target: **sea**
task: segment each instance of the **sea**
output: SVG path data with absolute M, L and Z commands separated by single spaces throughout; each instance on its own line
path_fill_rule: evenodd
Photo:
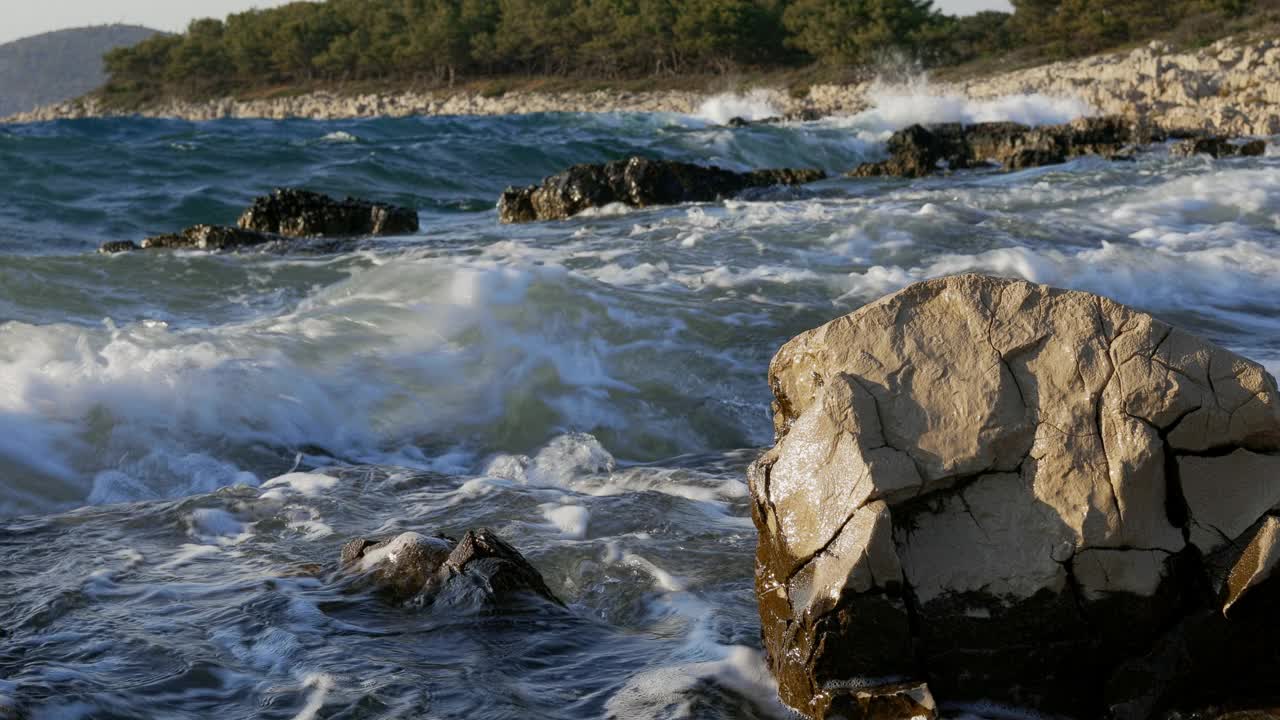
M 972 171 L 915 180 L 842 178 L 842 173 L 883 155 L 890 132 L 915 122 L 1007 120 L 1046 125 L 1093 112 L 1080 100 L 1029 95 L 974 102 L 917 85 L 877 89 L 872 109 L 840 118 L 725 128 L 730 116 L 762 119 L 776 113 L 764 96 L 717 96 L 695 114 L 551 114 L 318 121 L 98 119 L 0 126 L 0 719 L 179 718 L 763 719 L 788 717 L 764 664 L 752 578 L 755 542 L 744 469 L 773 442 L 766 368 L 787 339 L 919 280 L 965 271 L 1003 275 L 1108 295 L 1280 370 L 1280 149 L 1248 159 L 1175 158 L 1160 144 L 1127 163 L 1090 158 L 1020 172 Z M 489 526 L 526 554 L 567 608 L 504 612 L 393 606 L 349 582 L 337 566 L 343 542 L 410 531 L 456 535 Z M 640 209 L 605 207 L 562 222 L 501 226 L 494 205 L 505 186 L 530 184 L 576 163 L 605 162 L 634 154 L 735 168 L 820 167 L 831 180 L 718 202 Z M 96 247 L 205 223 L 231 224 L 252 199 L 277 187 L 296 187 L 417 207 L 423 227 L 413 235 L 225 254 L 153 251 L 101 256 Z M 1018 717 L 1017 709 L 956 706 L 951 716 Z

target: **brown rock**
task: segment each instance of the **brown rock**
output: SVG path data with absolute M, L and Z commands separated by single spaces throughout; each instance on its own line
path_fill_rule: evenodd
M 1118 117 L 1096 118 L 1081 118 L 1066 124 L 1043 127 L 1031 127 L 1010 122 L 993 122 L 964 125 L 953 123 L 926 126 L 914 125 L 893 134 L 887 144 L 890 158 L 883 162 L 863 164 L 848 174 L 855 177 L 893 176 L 916 178 L 946 171 L 998 165 L 1007 171 L 1062 163 L 1077 156 L 1094 155 L 1110 158 L 1125 157 L 1132 146 L 1162 139 L 1160 132 Z
M 1244 142 L 1235 142 L 1228 138 L 1216 136 L 1210 136 L 1185 140 L 1174 145 L 1170 153 L 1174 155 L 1188 157 L 1198 155 L 1208 155 L 1214 158 L 1233 157 L 1251 157 L 1264 155 L 1266 151 L 1266 142 L 1262 140 L 1255 140 Z
M 617 203 L 638 207 L 719 200 L 737 195 L 748 189 L 780 185 L 794 185 L 817 181 L 826 177 L 822 171 L 785 169 L 759 170 L 743 173 L 685 163 L 634 157 L 601 165 L 576 165 L 561 173 L 547 178 L 539 185 L 504 190 L 498 205 L 500 218 L 503 223 L 518 223 L 569 218 L 584 210 Z
M 151 237 L 142 241 L 140 249 L 191 249 L 215 251 L 225 251 L 260 245 L 283 239 L 279 236 L 233 227 L 206 225 L 195 225 L 175 234 L 169 234 Z
M 362 580 L 371 584 L 392 602 L 465 604 L 475 606 L 506 602 L 522 595 L 537 596 L 556 604 L 561 604 L 547 586 L 539 573 L 517 550 L 486 528 L 467 532 L 460 542 L 444 537 L 430 537 L 414 532 L 407 532 L 387 540 L 354 539 L 342 548 L 340 561 L 343 569 L 361 574 Z
M 993 700 L 1072 717 L 1149 718 L 1154 710 L 1220 701 L 1225 694 L 1272 688 L 1265 679 L 1280 657 L 1280 630 L 1257 607 L 1280 611 L 1270 576 L 1280 540 L 1265 517 L 1280 500 L 1280 402 L 1274 380 L 1257 365 L 1105 298 L 1009 280 L 969 275 L 922 282 L 794 339 L 781 349 L 770 366 L 778 441 L 749 471 L 759 540 L 756 577 L 765 644 L 784 702 L 809 716 L 826 717 L 853 701 L 847 687 L 872 694 L 889 691 L 878 678 L 925 680 L 941 702 Z M 1252 611 L 1226 619 L 1231 603 L 1247 601 Z
M 277 189 L 269 195 L 258 198 L 240 217 L 237 224 L 242 229 L 297 238 L 323 237 L 336 238 L 368 236 L 406 235 L 417 232 L 419 228 L 418 214 L 414 209 L 350 198 L 337 200 L 321 194 L 297 189 Z

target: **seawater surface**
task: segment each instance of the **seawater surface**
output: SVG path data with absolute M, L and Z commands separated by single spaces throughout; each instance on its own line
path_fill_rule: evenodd
M 1175 159 L 1161 146 L 1127 164 L 1090 159 L 1010 174 L 975 172 L 915 181 L 842 179 L 838 174 L 882 153 L 888 131 L 922 119 L 1068 120 L 1084 108 L 1064 99 L 1020 97 L 982 104 L 903 92 L 861 116 L 729 130 L 709 120 L 759 110 L 743 98 L 709 105 L 705 116 L 578 114 L 321 122 L 93 120 L 0 128 L 0 703 L 33 718 L 767 718 L 784 716 L 762 663 L 751 576 L 754 541 L 743 469 L 771 440 L 767 361 L 786 339 L 917 280 L 962 271 L 982 271 L 1105 293 L 1276 368 L 1280 367 L 1280 159 Z M 345 539 L 410 530 L 456 534 L 483 524 L 506 536 L 538 566 L 569 609 L 500 615 L 391 608 L 338 582 L 332 572 Z M 505 185 L 532 183 L 573 163 L 611 160 L 633 154 L 745 168 L 821 166 L 836 177 L 804 188 L 771 190 L 727 202 L 638 210 L 606 208 L 566 222 L 501 227 L 493 203 Z M 287 185 L 419 207 L 423 229 L 418 235 L 283 252 L 95 254 L 97 244 L 174 230 L 195 223 L 231 223 L 252 197 Z

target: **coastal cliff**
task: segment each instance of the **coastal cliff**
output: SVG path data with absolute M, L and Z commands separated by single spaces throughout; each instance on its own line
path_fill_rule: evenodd
M 1159 41 L 1128 52 L 1105 54 L 984 77 L 930 86 L 931 92 L 983 99 L 1022 94 L 1077 97 L 1101 113 L 1143 118 L 1166 128 L 1243 135 L 1280 134 L 1280 39 L 1244 40 L 1229 38 L 1193 52 L 1175 52 Z M 266 99 L 224 98 L 200 102 L 165 101 L 141 110 L 141 116 L 188 119 L 198 121 L 222 118 L 325 119 L 422 115 L 491 115 L 548 112 L 654 112 L 695 113 L 710 95 L 687 91 L 636 92 L 599 90 L 587 92 L 514 91 L 499 95 L 444 91 L 346 95 L 326 91 Z M 761 94 L 780 113 L 852 114 L 868 108 L 879 83 L 868 82 L 846 85 L 815 85 L 802 97 L 767 89 Z M 15 123 L 109 116 L 117 113 L 91 97 L 48 106 L 7 118 Z

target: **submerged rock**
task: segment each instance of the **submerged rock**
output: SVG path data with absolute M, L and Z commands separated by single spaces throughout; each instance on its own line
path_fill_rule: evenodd
M 99 253 L 110 254 L 134 251 L 142 249 L 188 249 L 218 251 L 231 250 L 259 245 L 284 239 L 279 236 L 245 230 L 234 227 L 207 225 L 202 224 L 187 228 L 178 233 L 160 235 L 147 238 L 139 244 L 129 241 L 113 241 L 105 243 L 99 248 Z
M 827 177 L 821 170 L 770 169 L 743 173 L 679 162 L 633 158 L 600 165 L 582 164 L 547 178 L 540 185 L 506 189 L 499 200 L 499 216 L 505 224 L 569 218 L 585 209 L 620 203 L 635 207 L 711 201 L 732 197 L 750 188 L 803 184 Z
M 277 189 L 272 194 L 258 198 L 240 217 L 236 227 L 204 224 L 192 226 L 179 232 L 150 237 L 137 244 L 130 241 L 114 241 L 103 244 L 98 252 L 109 254 L 142 249 L 193 249 L 215 251 L 227 251 L 295 238 L 348 238 L 362 236 L 397 235 L 415 232 L 420 228 L 416 210 L 349 198 L 339 201 L 317 193 L 292 189 Z
M 1103 297 L 970 274 L 920 283 L 789 341 L 770 364 L 778 443 L 749 469 L 758 542 L 756 582 L 766 650 L 784 702 L 811 717 L 907 718 L 911 713 L 854 711 L 880 696 L 897 697 L 904 682 L 925 682 L 940 703 L 994 701 L 1068 717 L 1145 720 L 1162 711 L 1246 701 L 1261 707 L 1280 699 L 1280 572 L 1280 401 L 1275 380 L 1259 365 Z
M 391 601 L 476 606 L 505 603 L 523 595 L 535 596 L 556 604 L 562 604 L 548 588 L 539 572 L 514 548 L 488 529 L 470 531 L 458 542 L 446 537 L 429 537 L 411 531 L 384 541 L 361 539 L 349 541 L 341 550 L 341 563 L 344 569 L 361 573 L 363 578 Z
M 297 238 L 322 237 L 339 238 L 346 237 L 403 235 L 419 231 L 418 213 L 413 209 L 351 198 L 337 200 L 318 193 L 295 189 L 277 189 L 269 195 L 258 198 L 240 217 L 237 224 L 243 229 Z
M 925 126 L 914 125 L 894 133 L 888 141 L 889 160 L 863 164 L 848 174 L 855 177 L 896 176 L 914 178 L 934 174 L 940 171 L 966 169 L 997 164 L 1007 171 L 1062 163 L 1077 156 L 1094 155 L 1111 158 L 1128 156 L 1132 147 L 1164 139 L 1159 132 L 1118 117 L 1080 118 L 1067 124 L 1042 127 L 1032 127 L 1010 122 L 992 122 L 967 125 L 952 123 Z
M 1214 136 L 1184 140 L 1174 145 L 1170 151 L 1172 155 L 1187 157 L 1198 155 L 1208 155 L 1214 158 L 1233 157 L 1252 157 L 1266 155 L 1266 142 L 1262 140 L 1256 140 L 1245 142 L 1236 142 L 1226 138 Z
M 131 241 L 110 241 L 100 245 L 99 252 L 105 254 L 113 254 L 123 252 L 128 252 L 140 249 L 138 245 Z
M 283 239 L 280 236 L 233 227 L 200 224 L 187 228 L 178 233 L 155 236 L 143 240 L 140 249 L 191 249 L 215 251 L 223 251 L 255 246 Z M 101 251 L 109 252 L 105 244 Z M 108 245 L 120 245 L 120 243 L 108 243 Z M 139 246 L 124 248 L 131 250 Z

